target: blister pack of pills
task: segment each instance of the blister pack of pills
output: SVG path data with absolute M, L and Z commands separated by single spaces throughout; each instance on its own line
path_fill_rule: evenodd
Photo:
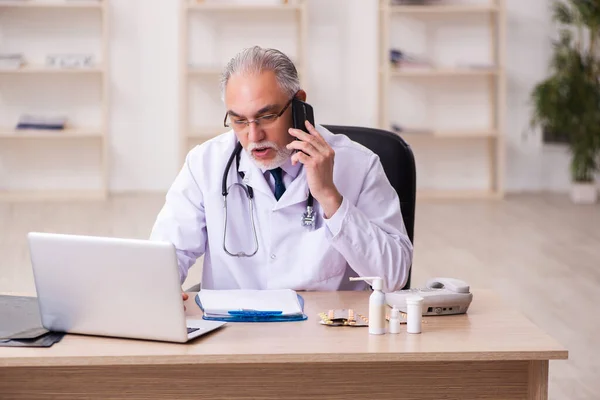
M 338 326 L 361 327 L 368 327 L 368 318 L 360 313 L 356 313 L 353 309 L 332 309 L 318 314 L 321 320 L 319 322 L 320 324 L 328 326 Z

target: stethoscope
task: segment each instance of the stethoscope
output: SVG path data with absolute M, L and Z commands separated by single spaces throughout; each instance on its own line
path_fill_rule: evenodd
M 222 190 L 224 209 L 224 224 L 223 247 L 224 251 L 229 255 L 235 257 L 252 257 L 258 252 L 258 241 L 254 219 L 254 196 L 253 187 L 235 182 L 227 188 L 227 178 L 234 159 L 235 158 L 239 176 L 244 180 L 245 174 L 239 170 L 240 156 L 242 149 L 242 144 L 238 142 L 230 156 L 224 171 L 222 181 Z M 229 191 L 235 185 L 240 186 L 244 191 L 248 199 L 250 218 L 252 226 L 254 241 L 254 249 L 252 253 L 248 254 L 243 252 L 233 253 L 229 251 L 226 247 L 227 217 L 227 198 Z M 301 222 L 301 226 L 311 229 L 315 227 L 315 216 L 313 207 L 314 199 L 309 189 L 306 210 L 302 215 Z

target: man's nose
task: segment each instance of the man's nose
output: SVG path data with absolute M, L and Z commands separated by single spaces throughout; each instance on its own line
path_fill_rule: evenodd
M 251 142 L 258 142 L 264 139 L 264 134 L 261 128 L 256 122 L 253 122 L 249 124 L 248 140 Z

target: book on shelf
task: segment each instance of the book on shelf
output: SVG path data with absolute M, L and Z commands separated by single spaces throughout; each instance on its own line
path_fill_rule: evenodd
M 390 49 L 389 60 L 392 66 L 396 68 L 403 67 L 433 67 L 434 65 L 432 61 L 428 58 L 424 56 L 415 54 L 411 54 L 403 50 L 394 48 Z
M 94 66 L 94 56 L 89 54 L 49 54 L 46 58 L 46 66 L 53 68 L 89 68 Z M 83 0 L 76 0 L 81 1 Z
M 42 116 L 28 115 L 24 115 L 20 117 L 15 130 L 64 130 L 67 122 L 67 118 L 63 116 Z

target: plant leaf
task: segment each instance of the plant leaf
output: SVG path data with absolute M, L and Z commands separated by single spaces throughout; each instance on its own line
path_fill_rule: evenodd
M 553 20 L 559 23 L 569 25 L 574 23 L 575 18 L 572 11 L 568 5 L 562 2 L 555 2 L 552 7 L 553 9 Z

